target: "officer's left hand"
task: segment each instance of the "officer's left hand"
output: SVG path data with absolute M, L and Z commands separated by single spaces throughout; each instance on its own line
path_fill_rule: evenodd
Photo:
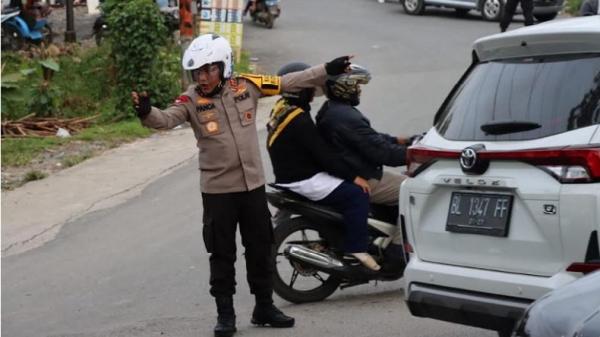
M 333 76 L 342 74 L 348 70 L 351 63 L 349 59 L 353 58 L 353 55 L 347 55 L 349 56 L 344 56 L 336 58 L 329 62 L 325 64 L 325 68 L 328 75 Z

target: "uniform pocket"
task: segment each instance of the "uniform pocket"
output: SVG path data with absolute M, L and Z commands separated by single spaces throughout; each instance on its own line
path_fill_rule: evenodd
M 256 111 L 255 106 L 250 98 L 239 101 L 236 103 L 236 107 L 239 113 L 240 120 L 241 126 L 247 126 L 255 124 L 256 115 L 255 117 Z
M 206 110 L 204 111 L 198 110 L 197 113 L 201 133 L 203 137 L 207 137 L 216 135 L 220 134 L 224 132 L 223 126 L 219 117 L 219 113 L 215 108 L 210 110 Z

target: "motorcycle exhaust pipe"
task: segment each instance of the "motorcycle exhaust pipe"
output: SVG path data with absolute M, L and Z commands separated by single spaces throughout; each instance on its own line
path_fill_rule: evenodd
M 300 245 L 290 244 L 285 248 L 284 253 L 286 257 L 290 258 L 299 262 L 303 262 L 322 270 L 331 272 L 336 271 L 338 272 L 345 267 L 342 262 L 326 254 L 312 250 Z

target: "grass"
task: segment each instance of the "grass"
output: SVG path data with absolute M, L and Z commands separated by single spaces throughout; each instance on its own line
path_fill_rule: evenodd
M 62 164 L 62 166 L 66 168 L 74 166 L 92 157 L 93 153 L 89 151 L 86 151 L 85 153 L 78 155 L 69 156 L 63 159 Z
M 75 57 L 66 57 L 61 59 L 61 70 L 55 76 L 53 80 L 53 87 L 69 87 L 69 94 L 62 99 L 59 109 L 62 117 L 78 116 L 100 112 L 102 116 L 111 116 L 110 111 L 114 110 L 114 98 L 111 94 L 109 82 L 111 68 L 107 66 L 107 50 L 100 49 L 87 51 L 77 52 Z M 99 124 L 84 130 L 80 133 L 69 138 L 48 137 L 14 138 L 4 138 L 1 142 L 1 167 L 25 167 L 47 150 L 57 149 L 73 141 L 96 142 L 101 142 L 110 147 L 115 147 L 122 143 L 149 136 L 153 131 L 143 127 L 137 119 L 133 119 L 111 124 Z M 3 95 L 2 114 L 3 119 L 15 119 L 31 112 L 23 101 L 33 93 L 31 86 L 27 85 L 11 90 L 11 98 Z M 14 53 L 3 53 L 3 62 L 6 66 L 6 72 L 17 72 L 23 69 L 35 69 L 35 73 L 28 74 L 28 81 L 35 79 L 39 80 L 41 68 L 32 60 L 27 60 Z M 65 158 L 62 163 L 66 168 L 75 165 L 94 155 L 92 152 L 84 154 L 75 155 Z M 242 51 L 240 62 L 236 63 L 235 68 L 237 73 L 249 73 L 249 62 L 250 56 L 248 52 Z M 26 181 L 44 179 L 45 173 L 38 171 L 29 171 L 24 179 Z M 108 118 L 101 118 L 100 122 L 107 122 Z
M 2 145 L 1 154 L 2 167 L 11 166 L 24 166 L 30 163 L 35 157 L 46 149 L 58 147 L 66 142 L 66 140 L 62 138 L 52 137 L 46 137 L 44 138 L 7 138 L 3 139 L 1 145 Z
M 23 183 L 25 183 L 31 181 L 39 180 L 44 179 L 47 175 L 47 174 L 37 170 L 31 170 L 33 171 L 28 171 L 23 178 Z
M 73 141 L 90 141 L 88 142 L 100 141 L 108 144 L 108 147 L 113 147 L 121 143 L 130 141 L 150 135 L 152 131 L 142 126 L 138 120 L 130 120 L 112 124 L 93 126 L 74 136 L 69 138 L 48 137 L 42 138 L 6 138 L 2 140 L 2 149 L 1 153 L 2 167 L 13 166 L 26 166 L 44 151 L 54 149 Z M 63 164 L 67 166 L 72 166 L 90 157 L 92 153 L 74 156 L 78 158 L 71 158 Z

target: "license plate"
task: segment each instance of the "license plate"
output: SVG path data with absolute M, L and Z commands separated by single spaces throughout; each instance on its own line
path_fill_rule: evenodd
M 513 196 L 504 194 L 470 193 L 464 192 L 453 192 L 451 197 L 446 226 L 446 230 L 451 232 L 464 233 L 479 234 L 503 237 L 507 237 L 511 211 L 512 207 Z

